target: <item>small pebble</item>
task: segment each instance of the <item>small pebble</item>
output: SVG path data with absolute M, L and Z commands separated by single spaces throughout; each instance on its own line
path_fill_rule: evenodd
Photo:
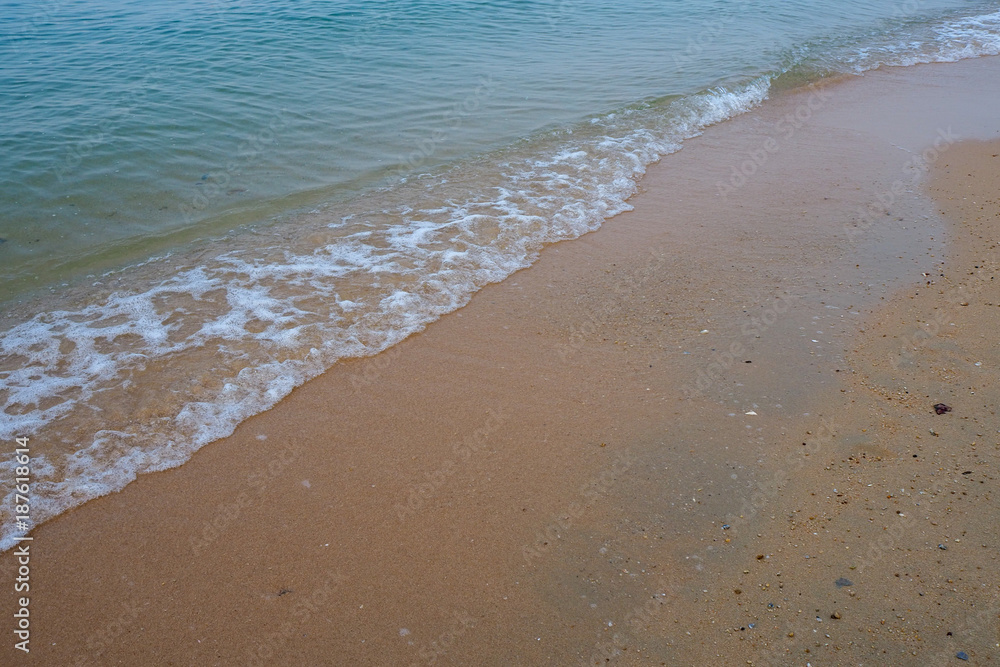
M 845 587 L 854 586 L 853 582 L 848 579 L 841 577 L 834 582 L 838 588 Z
M 943 544 L 938 544 L 938 548 L 941 550 L 947 550 L 947 546 Z
M 725 524 L 720 527 L 724 530 L 726 530 L 730 529 L 731 526 L 729 524 Z
M 959 651 L 956 655 L 957 658 L 964 661 L 968 661 L 970 659 L 969 658 L 968 654 L 963 651 Z
M 934 410 L 937 415 L 941 415 L 952 411 L 951 407 L 947 405 L 942 403 L 938 403 L 933 406 Z
M 832 619 L 836 619 L 837 620 L 841 619 L 841 615 L 840 613 L 835 611 L 831 616 Z

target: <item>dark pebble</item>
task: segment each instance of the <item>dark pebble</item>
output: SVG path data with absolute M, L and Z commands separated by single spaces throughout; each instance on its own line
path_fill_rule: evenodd
M 731 526 L 729 524 L 725 524 L 721 526 L 723 530 L 727 530 L 730 529 Z
M 964 661 L 968 661 L 970 659 L 969 658 L 968 654 L 963 651 L 961 651 L 956 654 L 956 658 L 957 658 Z
M 947 546 L 943 544 L 939 544 L 938 547 L 941 550 L 947 550 Z
M 933 406 L 934 410 L 937 415 L 941 415 L 952 411 L 951 407 L 947 405 L 942 403 L 938 403 Z
M 842 577 L 834 582 L 838 588 L 842 587 L 846 587 L 853 586 L 853 582 L 848 579 Z

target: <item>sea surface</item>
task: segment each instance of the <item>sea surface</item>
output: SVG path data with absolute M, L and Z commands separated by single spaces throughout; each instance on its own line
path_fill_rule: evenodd
M 708 126 L 749 111 L 782 90 L 871 69 L 1000 54 L 1000 2 L 929 0 L 882 2 L 795 0 L 389 0 L 382 2 L 223 0 L 37 0 L 0 3 L 0 443 L 12 453 L 15 436 L 31 439 L 31 522 L 14 523 L 14 464 L 0 466 L 0 550 L 38 523 L 90 499 L 121 489 L 139 474 L 180 465 L 203 445 L 231 433 L 239 422 L 272 406 L 294 388 L 345 358 L 376 354 L 466 303 L 476 291 L 532 263 L 546 244 L 580 236 L 625 209 L 648 165 L 677 151 Z

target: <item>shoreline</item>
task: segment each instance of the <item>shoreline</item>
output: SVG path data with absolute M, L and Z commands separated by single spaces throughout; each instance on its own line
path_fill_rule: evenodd
M 844 483 L 863 464 L 889 480 L 901 470 L 903 421 L 888 429 L 871 387 L 895 387 L 884 370 L 879 320 L 921 276 L 970 254 L 959 226 L 946 226 L 903 167 L 953 124 L 953 136 L 994 137 L 1000 58 L 882 71 L 834 84 L 823 101 L 797 90 L 707 131 L 648 171 L 627 212 L 580 239 L 547 247 L 536 264 L 478 292 L 469 303 L 379 356 L 340 364 L 201 451 L 180 468 L 141 477 L 120 492 L 88 503 L 36 529 L 33 607 L 44 664 L 137 664 L 150 657 L 179 664 L 319 664 L 333 655 L 342 664 L 584 664 L 596 654 L 619 664 L 703 664 L 786 659 L 786 650 L 843 651 L 835 659 L 873 659 L 893 646 L 894 635 L 860 629 L 877 618 L 898 583 L 885 557 L 863 568 L 856 587 L 835 588 L 834 579 L 857 577 L 847 556 L 791 559 L 792 550 L 834 551 L 850 530 L 865 546 L 876 539 L 875 522 L 851 514 L 859 504 L 875 502 L 858 487 L 847 507 L 810 489 Z M 821 546 L 789 547 L 787 515 L 824 516 L 831 518 Z M 801 645 L 816 606 L 845 634 L 828 648 Z M 715 184 L 761 149 L 765 158 L 736 190 L 721 198 Z M 885 326 L 898 336 L 911 343 L 914 314 L 900 311 Z M 804 106 L 812 113 L 790 136 L 777 123 Z M 902 361 L 918 365 L 946 339 L 939 334 Z M 924 429 L 950 416 L 917 416 L 917 401 L 905 416 Z M 951 143 L 934 161 L 935 169 L 968 149 Z M 939 652 L 947 644 L 935 635 L 913 650 Z M 960 184 L 935 180 L 926 187 L 952 194 Z M 987 368 L 986 396 L 995 396 L 996 370 Z M 0 559 L 6 577 L 15 565 L 9 552 Z M 887 627 L 916 631 L 892 616 Z M 767 603 L 804 612 L 768 612 Z

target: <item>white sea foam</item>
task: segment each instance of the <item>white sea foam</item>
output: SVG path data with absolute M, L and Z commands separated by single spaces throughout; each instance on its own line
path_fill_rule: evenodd
M 125 272 L 121 287 L 79 307 L 40 313 L 7 331 L 0 339 L 0 357 L 7 360 L 0 438 L 41 434 L 54 445 L 35 469 L 33 519 L 38 523 L 82 502 L 121 489 L 139 474 L 180 465 L 204 444 L 230 434 L 239 422 L 274 405 L 298 385 L 324 371 L 341 358 L 376 354 L 465 303 L 478 289 L 532 263 L 545 243 L 573 238 L 597 228 L 605 218 L 629 209 L 627 201 L 648 164 L 680 148 L 681 142 L 709 125 L 750 109 L 766 98 L 769 82 L 764 77 L 736 90 L 718 89 L 675 102 L 668 110 L 647 108 L 597 119 L 589 136 L 566 134 L 568 140 L 534 154 L 505 154 L 492 175 L 478 173 L 457 192 L 450 175 L 431 184 L 423 196 L 426 208 L 407 201 L 374 213 L 339 216 L 337 224 L 303 224 L 306 231 L 285 242 L 261 246 L 253 242 L 189 268 L 169 269 L 185 259 L 175 255 L 147 265 L 134 279 Z M 16 532 L 5 500 L 0 548 L 11 548 Z M 141 288 L 150 275 L 160 277 Z
M 930 33 L 926 39 L 915 40 L 902 36 L 888 39 L 885 43 L 871 45 L 843 58 L 848 69 L 859 73 L 885 65 L 894 66 L 908 66 L 932 63 L 951 62 L 978 57 L 1000 55 L 1000 11 L 953 20 L 929 27 Z

